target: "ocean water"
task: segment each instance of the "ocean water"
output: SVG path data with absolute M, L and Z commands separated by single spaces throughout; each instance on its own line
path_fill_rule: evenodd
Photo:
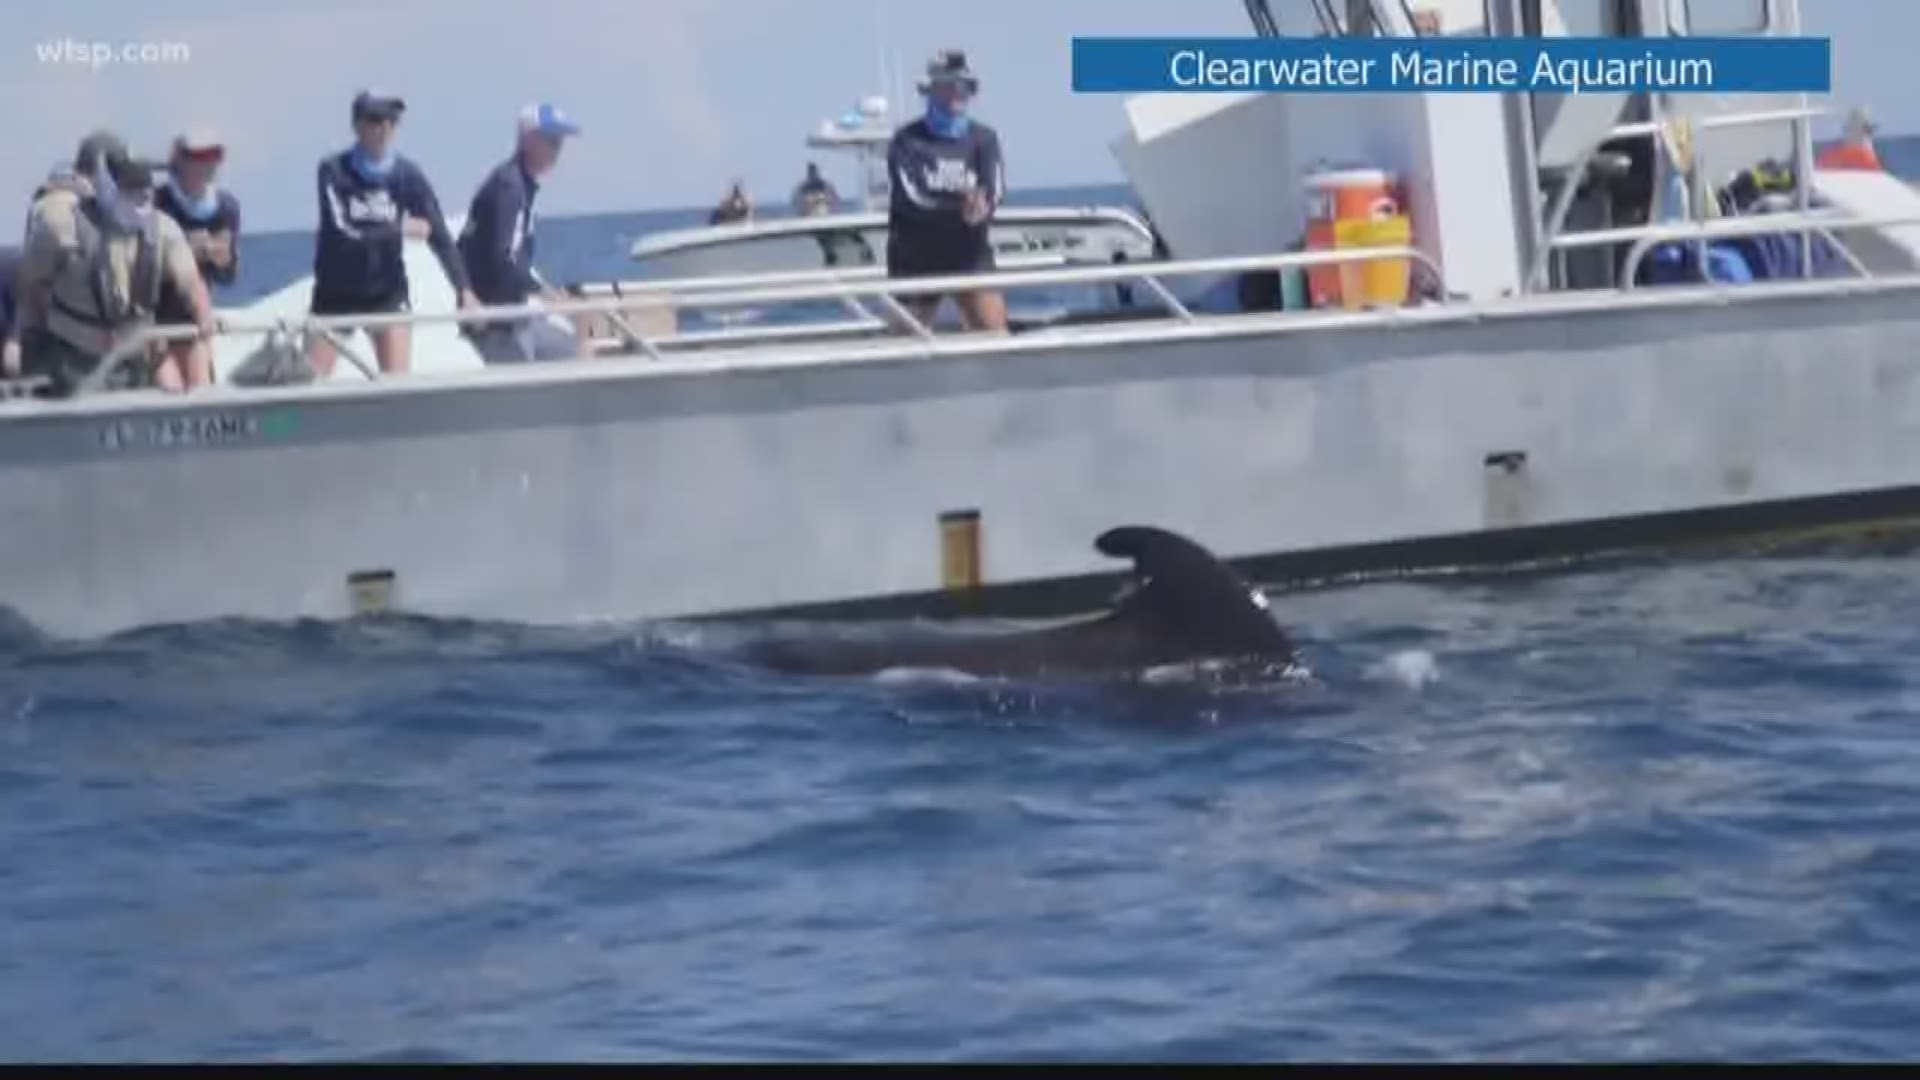
M 607 627 L 569 631 L 416 621 L 157 628 L 87 645 L 50 643 L 16 629 L 0 647 L 0 1042 L 8 1059 L 806 1060 L 1911 1058 L 1920 1054 L 1920 951 L 1920 585 L 1912 551 L 1833 551 L 1355 583 L 1276 597 L 1275 610 L 1302 638 L 1310 681 L 1226 689 L 1195 679 L 999 682 L 774 677 L 738 657 L 749 627 Z
M 778 677 L 741 659 L 755 626 L 609 626 L 567 629 L 413 620 L 159 627 L 92 642 L 55 642 L 0 619 L 0 1057 L 10 1060 L 715 1060 L 1903 1059 L 1920 1056 L 1920 717 L 1920 577 L 1913 548 L 1836 548 L 1767 554 L 1733 550 L 1533 571 L 1354 581 L 1274 596 L 1314 675 L 1300 682 L 1223 686 L 1204 678 L 998 681 Z M 556 221 L 546 251 L 583 275 L 624 262 L 622 233 L 660 218 Z M 273 277 L 272 236 L 246 252 L 254 289 Z M 296 236 L 278 248 L 290 280 L 305 255 Z

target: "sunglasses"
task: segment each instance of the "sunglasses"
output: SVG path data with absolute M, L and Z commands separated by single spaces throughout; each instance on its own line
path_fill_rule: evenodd
M 184 150 L 180 152 L 179 156 L 181 160 L 194 163 L 218 165 L 224 161 L 224 150 L 220 148 Z

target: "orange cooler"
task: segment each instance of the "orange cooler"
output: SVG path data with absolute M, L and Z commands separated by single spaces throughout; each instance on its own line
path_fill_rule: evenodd
M 1308 219 L 1305 242 L 1309 251 L 1410 245 L 1411 225 L 1396 196 L 1393 177 L 1379 169 L 1355 169 L 1314 174 L 1308 178 Z M 1354 311 L 1371 306 L 1399 306 L 1406 302 L 1410 289 L 1410 267 L 1404 257 L 1314 268 L 1309 271 L 1309 291 L 1314 308 L 1339 306 Z

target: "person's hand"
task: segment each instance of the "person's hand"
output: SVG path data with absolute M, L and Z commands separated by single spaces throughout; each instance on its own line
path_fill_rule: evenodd
M 403 220 L 403 234 L 410 238 L 423 240 L 429 238 L 432 232 L 431 225 L 423 219 L 407 215 Z
M 988 205 L 984 192 L 977 187 L 968 190 L 964 198 L 962 210 L 963 218 L 970 225 L 978 224 L 988 216 Z
M 223 232 L 216 234 L 207 234 L 206 239 L 206 260 L 217 268 L 226 269 L 233 263 L 233 241 L 230 233 Z
M 457 307 L 461 310 L 469 310 L 478 308 L 482 305 L 476 294 L 468 289 L 459 292 L 457 299 Z
M 218 319 L 212 310 L 205 310 L 196 320 L 196 326 L 201 340 L 209 340 L 218 333 Z
M 16 339 L 10 338 L 0 344 L 0 375 L 9 378 L 19 378 L 22 364 L 20 342 Z

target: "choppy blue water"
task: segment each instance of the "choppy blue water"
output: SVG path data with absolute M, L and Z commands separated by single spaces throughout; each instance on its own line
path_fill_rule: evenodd
M 161 628 L 90 645 L 56 645 L 16 632 L 0 643 L 0 1039 L 6 1058 L 935 1058 L 1913 1058 L 1920 1048 L 1920 788 L 1920 581 L 1911 552 L 1635 564 L 1576 572 L 1361 583 L 1277 597 L 1275 608 L 1303 637 L 1314 681 L 1232 693 L 1201 682 L 1068 684 L 794 679 L 757 672 L 733 655 L 743 627 L 553 630 L 423 622 Z

